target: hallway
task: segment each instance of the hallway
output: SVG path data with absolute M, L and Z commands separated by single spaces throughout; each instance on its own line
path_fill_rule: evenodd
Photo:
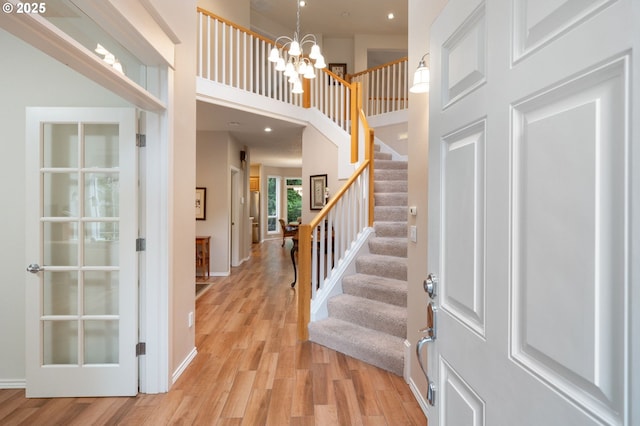
M 426 419 L 404 379 L 313 343 L 298 343 L 296 339 L 296 292 L 289 287 L 293 274 L 289 253 L 290 239 L 283 249 L 278 239 L 252 245 L 252 258 L 233 270 L 230 276 L 209 278 L 212 285 L 199 296 L 196 305 L 196 342 L 198 355 L 168 393 L 157 395 L 141 394 L 134 398 L 92 398 L 24 399 L 24 390 L 0 390 L 0 425 L 105 424 L 153 425 L 166 424 L 233 425 L 426 425 Z

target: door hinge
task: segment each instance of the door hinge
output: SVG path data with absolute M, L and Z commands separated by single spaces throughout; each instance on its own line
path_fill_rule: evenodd
M 136 136 L 136 146 L 139 147 L 146 147 L 146 135 L 144 134 L 137 133 Z
M 144 238 L 137 238 L 136 241 L 136 251 L 138 252 L 147 250 L 146 249 L 146 239 Z
M 136 344 L 136 356 L 146 355 L 146 343 L 144 342 L 140 342 Z

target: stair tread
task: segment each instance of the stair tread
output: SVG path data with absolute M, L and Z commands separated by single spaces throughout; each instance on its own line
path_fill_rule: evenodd
M 376 236 L 381 236 L 405 237 L 407 236 L 408 222 L 378 221 L 374 221 L 374 230 Z
M 397 279 L 406 280 L 407 276 L 407 258 L 380 254 L 369 254 L 359 256 L 356 260 L 356 272 L 372 275 L 376 275 L 384 277 Z
M 408 168 L 408 163 L 407 161 L 387 159 L 380 159 L 374 162 L 374 170 L 404 170 Z
M 371 275 L 360 273 L 355 274 L 344 277 L 344 280 L 365 279 L 369 281 L 373 285 L 389 287 L 400 289 L 406 293 L 407 289 L 407 281 L 373 275 Z
M 408 259 L 399 257 L 387 255 L 379 254 L 365 254 L 358 257 L 360 259 L 376 262 L 383 263 L 387 262 L 394 263 L 402 263 L 406 264 Z
M 408 237 L 380 237 L 374 236 L 369 239 L 368 243 L 371 254 L 384 254 L 399 257 L 407 257 L 408 243 Z
M 350 322 L 360 326 L 394 335 L 398 337 L 406 337 L 407 312 L 406 307 L 396 305 L 372 299 L 356 296 L 349 294 L 340 294 L 330 299 L 328 303 L 329 316 L 335 318 Z
M 329 318 L 315 322 L 309 324 L 309 339 L 314 342 L 330 348 L 401 376 L 404 369 L 404 339 L 334 318 Z
M 406 308 L 380 301 L 344 293 L 333 297 L 329 301 L 329 303 L 336 303 L 342 305 L 347 305 L 351 306 L 353 310 L 358 310 L 365 314 L 372 313 L 392 317 L 395 319 L 404 319 L 406 322 Z

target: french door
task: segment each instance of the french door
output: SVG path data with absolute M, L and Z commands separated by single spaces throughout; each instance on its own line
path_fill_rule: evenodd
M 136 113 L 133 108 L 27 108 L 26 168 L 27 222 L 26 340 L 27 344 L 26 375 L 28 397 L 95 396 L 136 395 L 138 387 L 137 360 L 136 356 L 138 295 L 136 241 L 137 231 L 137 185 Z
M 429 425 L 639 425 L 637 392 L 640 377 L 637 366 L 640 337 L 637 308 L 631 304 L 640 290 L 638 241 L 640 184 L 638 169 L 638 135 L 632 131 L 638 91 L 637 57 L 638 23 L 633 21 L 635 0 L 534 1 L 530 0 L 450 0 L 431 29 L 431 70 L 429 158 L 429 268 L 440 289 L 430 299 L 436 309 L 437 337 L 428 347 L 428 373 L 432 381 L 431 404 L 428 411 Z

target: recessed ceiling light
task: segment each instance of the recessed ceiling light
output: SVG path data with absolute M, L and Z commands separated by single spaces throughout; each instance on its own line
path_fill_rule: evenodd
M 395 17 L 396 16 L 392 13 L 388 13 L 387 17 L 389 20 L 393 20 Z
M 300 0 L 299 3 L 300 6 L 302 7 L 306 6 L 306 1 L 304 0 Z
M 263 130 L 266 132 L 271 132 L 272 130 L 272 128 L 268 127 L 267 127 Z
M 350 12 L 346 11 L 344 11 L 341 13 L 341 17 L 347 18 L 350 17 Z

